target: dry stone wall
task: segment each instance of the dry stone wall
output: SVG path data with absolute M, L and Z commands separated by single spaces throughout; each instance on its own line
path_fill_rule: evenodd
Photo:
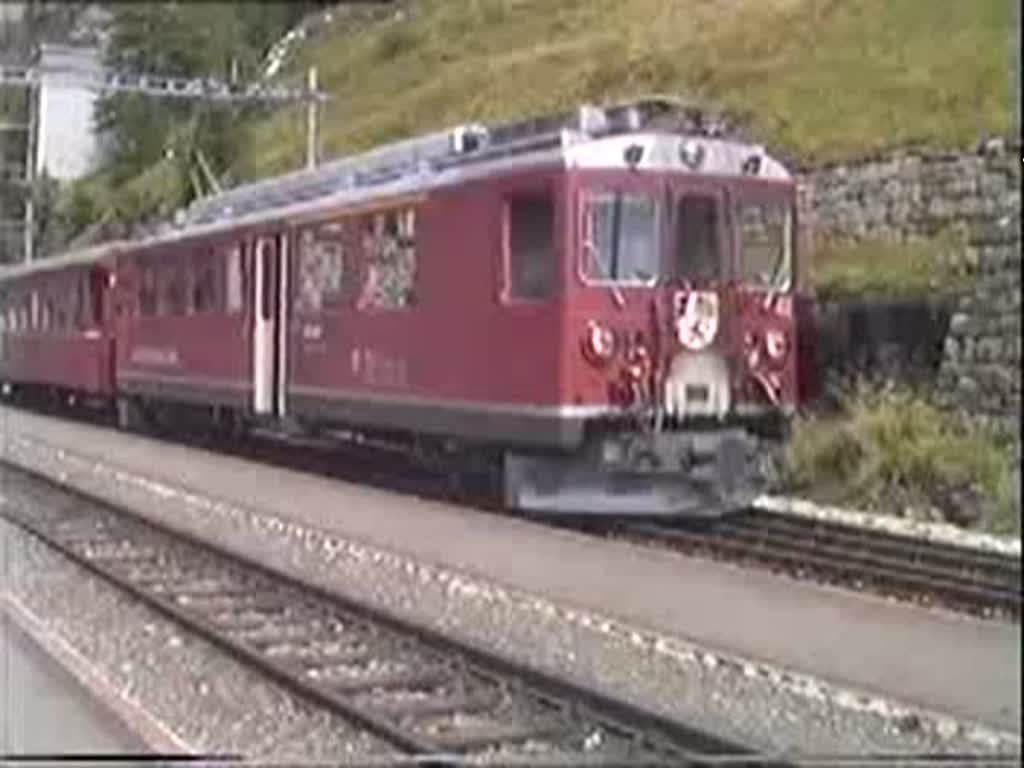
M 1019 143 L 996 138 L 969 152 L 904 151 L 885 157 L 815 169 L 802 174 L 807 193 L 804 207 L 809 210 L 814 231 L 839 238 L 911 241 L 930 237 L 951 229 L 962 234 L 967 244 L 961 257 L 969 277 L 968 287 L 953 298 L 937 377 L 941 398 L 952 407 L 962 408 L 977 418 L 1004 428 L 1016 441 L 1018 456 L 1021 409 L 1020 365 L 1021 361 L 1021 148 Z

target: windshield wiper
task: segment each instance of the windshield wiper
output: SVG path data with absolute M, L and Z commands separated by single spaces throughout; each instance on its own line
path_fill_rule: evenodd
M 591 240 L 584 240 L 583 247 L 587 258 L 588 264 L 592 262 L 597 264 L 600 275 L 603 279 L 609 281 L 605 284 L 609 289 L 617 306 L 622 309 L 625 305 L 625 298 L 620 289 L 614 282 L 615 278 L 610 274 L 610 270 L 605 269 L 598 249 Z

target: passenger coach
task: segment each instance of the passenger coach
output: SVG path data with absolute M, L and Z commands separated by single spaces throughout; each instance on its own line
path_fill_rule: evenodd
M 30 388 L 53 398 L 83 396 L 106 401 L 114 396 L 113 338 L 111 333 L 112 311 L 109 298 L 117 244 L 108 244 L 92 249 L 13 268 L 0 273 L 0 379 L 7 394 L 15 387 Z

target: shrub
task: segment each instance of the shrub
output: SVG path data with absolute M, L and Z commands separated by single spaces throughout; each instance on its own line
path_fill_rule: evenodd
M 1008 442 L 991 431 L 932 405 L 926 394 L 892 386 L 876 388 L 858 385 L 839 395 L 841 407 L 837 413 L 805 415 L 798 420 L 782 459 L 780 478 L 783 490 L 806 494 L 821 501 L 894 514 L 939 518 L 960 524 L 978 525 L 1000 531 L 1019 530 L 1019 514 L 1014 510 L 1012 464 Z

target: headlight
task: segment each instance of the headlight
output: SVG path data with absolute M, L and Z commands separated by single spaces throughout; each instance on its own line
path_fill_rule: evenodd
M 785 357 L 788 350 L 788 341 L 786 335 L 783 331 L 775 330 L 768 330 L 765 337 L 767 351 L 770 358 L 776 361 L 782 360 Z
M 680 145 L 679 152 L 680 160 L 685 166 L 691 170 L 698 170 L 703 163 L 705 156 L 705 150 L 703 145 L 695 140 L 691 139 L 684 142 Z
M 596 321 L 589 321 L 583 345 L 585 356 L 592 362 L 603 365 L 611 361 L 615 356 L 617 349 L 616 337 L 614 331 Z

